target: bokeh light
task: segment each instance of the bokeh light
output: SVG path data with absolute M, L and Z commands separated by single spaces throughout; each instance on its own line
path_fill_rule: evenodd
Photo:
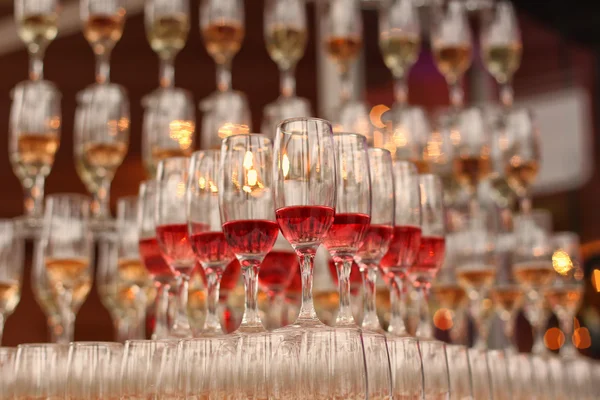
M 544 342 L 547 348 L 551 350 L 558 350 L 564 344 L 565 340 L 565 336 L 563 332 L 558 328 L 554 327 L 555 328 L 550 328 L 545 332 L 544 337 Z
M 579 349 L 585 349 L 591 347 L 591 337 L 588 329 L 584 327 L 580 327 L 575 330 L 572 338 L 574 346 Z
M 440 308 L 434 313 L 433 318 L 433 322 L 436 327 L 441 330 L 444 331 L 451 329 L 453 326 L 453 312 L 446 308 Z
M 564 276 L 568 274 L 569 271 L 573 268 L 573 264 L 571 259 L 568 253 L 562 250 L 558 250 L 553 253 L 552 259 L 552 263 L 554 268 L 556 272 Z
M 591 281 L 592 285 L 598 293 L 599 291 L 600 293 L 600 270 L 596 269 L 594 269 L 591 275 Z

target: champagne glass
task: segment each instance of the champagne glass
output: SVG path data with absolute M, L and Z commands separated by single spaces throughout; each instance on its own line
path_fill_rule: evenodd
M 84 23 L 83 31 L 85 38 L 91 46 L 96 58 L 96 64 L 95 79 L 98 84 L 104 84 L 109 82 L 110 78 L 110 56 L 113 49 L 116 44 L 122 37 L 125 21 L 125 15 L 126 13 L 124 0 L 83 0 L 80 4 L 80 14 L 83 25 Z
M 161 87 L 172 87 L 174 84 L 174 62 L 177 55 L 185 46 L 190 28 L 189 4 L 189 0 L 152 0 L 145 3 L 145 13 L 144 11 L 146 31 L 148 40 L 154 52 L 156 52 L 160 59 L 160 77 L 159 81 Z
M 47 46 L 56 38 L 58 31 L 57 21 L 60 10 L 60 0 L 15 0 L 14 4 L 15 16 L 19 36 L 26 45 L 29 53 L 29 76 L 30 80 L 34 81 L 43 79 L 43 59 Z
M 11 399 L 13 398 L 15 382 L 15 365 L 17 352 L 17 348 L 7 347 L 0 347 L 0 398 L 7 399 Z
M 262 135 L 244 134 L 230 136 L 223 140 L 221 151 L 221 169 L 219 183 L 219 203 L 224 235 L 231 249 L 241 264 L 245 286 L 245 310 L 241 325 L 238 329 L 238 333 L 264 332 L 265 330 L 260 320 L 257 301 L 258 277 L 260 266 L 266 256 L 271 250 L 276 241 L 279 229 L 275 219 L 272 191 L 273 179 L 273 157 L 271 141 Z
M 157 163 L 168 157 L 191 156 L 195 146 L 195 126 L 196 126 L 194 105 L 192 95 L 189 91 L 173 87 L 157 89 L 142 101 L 145 108 L 144 114 L 142 136 L 142 150 L 144 165 L 149 176 L 153 178 L 156 174 Z
M 431 339 L 433 335 L 428 308 L 428 298 L 431 282 L 435 277 L 444 260 L 445 250 L 445 218 L 443 200 L 443 190 L 440 177 L 430 174 L 421 174 L 419 179 L 422 219 L 422 235 L 417 257 L 413 265 L 408 268 L 408 274 L 417 292 L 419 304 L 416 306 L 419 311 L 420 319 L 416 334 L 418 338 Z
M 418 343 L 423 365 L 423 373 L 424 399 L 428 400 L 443 399 L 449 399 L 451 394 L 450 381 L 450 376 L 445 343 L 434 340 L 419 340 Z
M 323 35 L 325 39 L 323 44 L 327 55 L 337 64 L 341 86 L 340 91 L 340 100 L 339 109 L 342 110 L 345 104 L 350 101 L 353 89 L 350 77 L 350 69 L 358 57 L 361 51 L 363 42 L 362 37 L 362 19 L 360 5 L 360 1 L 356 0 L 332 0 L 326 3 L 325 15 L 322 20 L 323 25 L 322 27 Z
M 71 400 L 100 398 L 110 400 L 117 400 L 120 394 L 119 377 L 120 366 L 123 354 L 123 345 L 115 343 L 91 342 L 73 342 L 69 347 L 66 371 L 67 375 L 65 398 Z
M 507 353 L 507 365 L 513 399 L 522 400 L 527 400 L 535 397 L 535 382 L 533 382 L 533 374 L 534 374 L 532 362 L 530 358 L 527 354 L 515 352 Z
M 202 0 L 200 6 L 200 26 L 201 32 L 207 51 L 216 63 L 217 69 L 217 90 L 223 92 L 231 90 L 231 62 L 235 55 L 239 52 L 245 35 L 244 10 L 244 4 L 243 0 Z
M 456 268 L 456 276 L 459 283 L 467 293 L 470 304 L 469 311 L 476 325 L 477 335 L 475 347 L 483 350 L 487 349 L 490 319 L 493 315 L 491 305 L 486 299 L 489 291 L 496 278 L 497 261 L 495 246 L 497 238 L 496 233 L 492 226 L 492 217 L 481 210 L 478 214 L 470 215 L 464 227 L 457 232 L 457 250 L 454 261 Z
M 408 99 L 407 77 L 410 70 L 418 58 L 421 45 L 421 31 L 418 10 L 412 0 L 392 0 L 379 10 L 379 45 L 385 64 L 392 73 L 394 80 L 394 95 L 395 103 L 400 106 L 406 106 Z
M 299 118 L 282 121 L 278 126 L 274 149 L 273 169 L 275 205 L 277 220 L 282 233 L 295 250 L 299 260 L 302 278 L 302 304 L 298 319 L 290 328 L 326 327 L 318 319 L 314 308 L 312 292 L 314 259 L 318 248 L 325 238 L 333 222 L 336 202 L 336 172 L 335 151 L 331 124 L 324 120 L 309 118 Z
M 170 333 L 172 337 L 185 338 L 192 334 L 187 315 L 188 289 L 190 276 L 195 264 L 195 257 L 188 234 L 186 207 L 186 185 L 188 181 L 189 171 L 189 158 L 183 157 L 173 157 L 165 159 L 158 164 L 156 181 L 157 186 L 155 216 L 156 236 L 162 256 L 176 274 L 179 281 L 179 299 L 176 310 L 176 315 Z
M 6 318 L 10 316 L 20 301 L 22 276 L 24 265 L 24 242 L 19 233 L 17 225 L 11 220 L 0 219 L 0 345 L 2 341 L 2 335 Z
M 551 238 L 554 249 L 552 257 L 552 263 L 557 275 L 554 281 L 544 292 L 545 299 L 559 319 L 560 326 L 567 338 L 571 338 L 571 332 L 573 332 L 573 323 L 584 293 L 584 272 L 581 260 L 579 236 L 573 232 L 557 232 Z M 573 358 L 579 354 L 572 340 L 566 340 L 560 350 L 560 355 L 566 358 Z
M 221 217 L 218 211 L 219 199 L 219 179 L 218 175 L 221 162 L 221 152 L 214 150 L 196 152 L 192 155 L 187 185 L 187 210 L 188 232 L 192 246 L 197 260 L 206 273 L 208 304 L 208 313 L 206 317 L 203 332 L 206 336 L 224 334 L 217 312 L 221 279 L 226 268 L 235 257 L 226 240 L 222 228 Z
M 63 398 L 67 376 L 66 371 L 68 348 L 66 345 L 54 344 L 20 344 L 17 349 L 17 353 L 15 365 L 15 383 L 14 390 L 15 398 L 22 399 L 54 399 Z
M 61 95 L 55 85 L 48 81 L 41 80 L 37 81 L 26 81 L 19 84 L 12 90 L 12 100 L 9 127 L 9 153 L 12 166 L 24 189 L 24 213 L 26 217 L 26 223 L 32 227 L 36 226 L 35 221 L 41 219 L 43 211 L 44 189 L 44 183 L 52 168 L 57 150 L 60 142 L 61 124 Z
M 371 217 L 371 185 L 369 171 L 369 160 L 366 142 L 366 138 L 362 135 L 346 133 L 334 134 L 337 191 L 336 189 L 336 212 L 333 223 L 323 243 L 329 252 L 335 263 L 337 269 L 340 304 L 335 326 L 353 326 L 355 323 L 350 303 L 350 274 L 355 255 L 362 243 L 370 223 Z
M 174 272 L 162 256 L 157 239 L 155 217 L 158 186 L 156 180 L 149 180 L 141 183 L 139 188 L 137 218 L 137 225 L 139 240 L 139 253 L 143 264 L 154 281 L 156 289 L 156 300 L 154 306 L 156 323 L 154 332 L 152 334 L 152 339 L 165 339 L 168 335 L 167 312 L 169 297 L 169 291 L 171 283 L 175 278 Z
M 543 340 L 543 330 L 546 318 L 543 301 L 543 291 L 556 279 L 556 273 L 553 267 L 553 251 L 550 233 L 552 229 L 552 216 L 547 210 L 533 210 L 528 213 L 515 216 L 514 220 L 515 240 L 516 245 L 514 254 L 512 270 L 515 280 L 522 285 L 526 295 L 525 313 L 532 327 L 534 340 L 532 351 L 536 354 L 546 352 Z
M 388 336 L 387 343 L 389 354 L 392 373 L 393 391 L 394 399 L 418 400 L 423 398 L 423 368 L 418 341 L 414 338 L 406 337 Z
M 482 27 L 480 41 L 483 61 L 488 71 L 500 86 L 500 102 L 507 108 L 512 106 L 513 100 L 512 77 L 521 64 L 522 46 L 521 36 L 515 11 L 511 1 L 502 0 L 497 2 L 483 14 Z
M 201 101 L 200 108 L 203 113 L 203 117 L 201 131 L 201 142 L 203 147 L 207 147 L 213 149 L 219 149 L 223 138 L 233 135 L 245 133 L 249 133 L 251 128 L 251 115 L 247 97 L 242 93 L 237 91 L 229 90 L 222 92 L 218 92 Z
M 445 77 L 450 89 L 450 102 L 454 109 L 462 107 L 464 95 L 462 87 L 462 77 L 471 64 L 472 60 L 472 39 L 464 2 L 457 0 L 450 0 L 444 9 L 440 6 L 435 6 L 433 10 L 433 20 L 431 34 L 431 43 L 435 62 L 440 73 Z
M 47 197 L 41 241 L 41 252 L 51 290 L 58 307 L 64 327 L 64 332 L 59 341 L 64 342 L 72 341 L 75 318 L 75 307 L 83 302 L 82 298 L 86 297 L 91 287 L 92 273 L 90 262 L 92 258 L 93 246 L 89 220 L 89 200 L 86 196 L 75 194 L 56 194 Z
M 503 154 L 504 166 L 508 184 L 515 192 L 520 200 L 520 205 L 522 212 L 527 212 L 531 210 L 530 189 L 539 171 L 540 154 L 539 133 L 534 120 L 533 114 L 528 109 L 511 109 L 506 116 L 506 122 L 505 141 Z
M 74 149 L 78 172 L 83 181 L 92 193 L 93 201 L 91 208 L 93 216 L 97 224 L 101 224 L 110 218 L 109 200 L 111 183 L 117 169 L 121 164 L 127 152 L 129 144 L 129 104 L 126 91 L 123 87 L 115 84 L 94 85 L 84 93 L 82 118 L 84 118 L 82 130 L 75 129 Z
M 394 224 L 393 238 L 390 244 L 389 249 L 382 259 L 380 265 L 382 271 L 388 278 L 391 302 L 391 318 L 388 327 L 388 333 L 393 336 L 407 336 L 403 313 L 404 309 L 403 294 L 406 290 L 407 276 L 408 269 L 412 267 L 419 253 L 422 232 L 421 227 L 421 202 L 419 184 L 419 177 L 415 165 L 407 161 L 397 161 L 394 165 L 394 179 L 393 184 L 395 193 Z

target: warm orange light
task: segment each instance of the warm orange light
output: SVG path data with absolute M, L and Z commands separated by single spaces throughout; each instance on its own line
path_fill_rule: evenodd
M 591 282 L 593 286 L 597 292 L 600 292 L 600 270 L 596 269 L 594 269 L 592 273 L 591 280 Z
M 184 120 L 174 120 L 169 123 L 169 137 L 174 140 L 178 142 L 180 148 L 184 150 L 189 148 L 192 144 L 193 133 L 195 129 L 195 125 L 192 121 Z
M 383 123 L 381 118 L 384 113 L 390 110 L 390 108 L 382 104 L 378 104 L 380 105 L 375 105 L 371 110 L 369 117 L 372 124 L 376 127 L 380 129 L 384 128 L 386 126 L 385 123 Z
M 574 344 L 576 348 L 581 349 L 585 349 L 591 347 L 591 337 L 588 329 L 584 327 L 580 327 L 574 331 L 572 339 Z
M 440 308 L 434 313 L 433 318 L 433 322 L 436 327 L 441 330 L 445 331 L 451 329 L 453 326 L 453 312 L 446 308 Z
M 218 130 L 218 136 L 221 138 L 225 138 L 232 135 L 237 134 L 245 134 L 249 133 L 249 126 L 241 124 L 225 123 Z
M 553 253 L 552 259 L 552 263 L 554 268 L 556 272 L 564 276 L 568 274 L 569 271 L 573 268 L 573 264 L 571 259 L 568 253 L 562 250 L 558 250 Z
M 564 344 L 565 340 L 565 336 L 563 332 L 558 328 L 549 328 L 544 335 L 544 342 L 547 348 L 551 350 L 558 350 Z

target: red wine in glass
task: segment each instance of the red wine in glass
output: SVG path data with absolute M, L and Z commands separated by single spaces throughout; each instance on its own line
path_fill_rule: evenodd
M 392 225 L 371 224 L 367 229 L 361 246 L 356 254 L 356 258 L 362 262 L 378 262 L 382 256 L 382 254 L 387 252 L 394 233 L 394 229 Z
M 352 295 L 357 295 L 361 288 L 362 282 L 362 277 L 358 266 L 354 261 L 352 264 L 349 280 L 350 280 L 350 291 Z M 334 260 L 330 258 L 328 261 L 328 265 L 330 274 L 336 286 L 338 285 L 338 276 L 336 266 Z
M 153 278 L 166 284 L 174 275 L 174 272 L 166 262 L 162 255 L 156 238 L 147 238 L 139 240 L 139 250 L 141 259 L 149 274 L 153 276 Z
M 327 248 L 334 258 L 339 254 L 345 253 L 351 255 L 355 253 L 361 245 L 366 231 L 370 223 L 370 215 L 359 213 L 342 213 L 336 215 L 328 233 L 323 243 Z
M 421 228 L 414 226 L 395 226 L 392 240 L 389 246 L 388 252 L 385 254 L 380 263 L 380 267 L 385 274 L 391 274 L 397 276 L 401 276 L 405 273 L 407 268 L 413 265 L 419 253 L 421 241 Z
M 268 220 L 236 220 L 223 223 L 223 231 L 232 252 L 239 257 L 252 258 L 258 256 L 264 256 L 271 250 L 277 238 L 279 231 L 279 227 L 276 222 Z
M 270 297 L 282 294 L 290 284 L 296 272 L 299 268 L 297 256 L 294 252 L 290 251 L 273 250 L 267 254 L 261 265 L 258 278 L 259 284 L 262 290 L 266 292 Z
M 189 238 L 187 224 L 173 224 L 169 225 L 161 225 L 156 227 L 157 237 L 163 256 L 168 263 L 178 272 L 189 276 L 195 264 L 195 256 Z
M 234 255 L 231 251 L 223 232 L 215 231 L 208 231 L 206 232 L 193 233 L 190 237 L 190 239 L 197 261 L 201 263 L 205 268 L 209 269 L 212 267 L 222 267 L 226 264 L 230 263 L 234 258 Z
M 297 249 L 305 249 L 313 254 L 326 236 L 334 220 L 334 208 L 323 206 L 289 206 L 281 208 L 276 211 L 276 218 L 284 238 Z
M 429 282 L 435 277 L 443 262 L 445 253 L 445 238 L 437 236 L 422 236 L 419 251 L 416 261 L 408 270 L 409 274 L 413 280 L 417 281 L 421 280 Z

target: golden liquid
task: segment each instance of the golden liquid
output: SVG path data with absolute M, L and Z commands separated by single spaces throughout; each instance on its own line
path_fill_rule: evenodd
M 491 295 L 497 307 L 505 311 L 512 312 L 519 306 L 523 297 L 523 291 L 517 287 L 508 287 L 504 288 L 500 287 L 496 287 L 492 289 Z
M 330 37 L 325 42 L 327 54 L 334 60 L 340 64 L 347 64 L 356 59 L 359 54 L 362 47 L 362 38 L 358 37 L 349 36 L 345 37 Z
M 472 56 L 472 49 L 471 45 L 466 45 L 436 46 L 434 48 L 434 58 L 439 71 L 445 77 L 448 82 L 453 83 L 457 81 L 464 74 L 471 64 Z
M 18 303 L 20 299 L 20 283 L 17 281 L 10 281 L 6 280 L 4 281 L 0 281 L 0 313 L 6 316 L 11 314 Z
M 115 143 L 90 143 L 84 146 L 84 156 L 85 162 L 90 168 L 105 169 L 103 170 L 114 171 L 122 163 L 127 151 L 127 144 L 120 142 Z
M 59 314 L 59 309 L 58 304 L 64 290 L 65 285 L 51 278 L 48 262 L 52 264 L 51 269 L 57 267 L 54 276 L 60 275 L 58 269 L 60 269 L 59 263 L 66 261 L 59 259 L 46 259 L 47 279 L 33 279 L 33 288 L 34 294 L 44 313 L 48 316 L 54 316 Z M 89 270 L 81 272 L 78 276 L 71 291 L 71 302 L 70 306 L 72 311 L 76 312 L 87 298 L 91 288 L 91 278 Z M 81 260 L 81 262 L 87 266 L 87 262 Z
M 500 83 L 504 83 L 508 82 L 519 67 L 521 62 L 522 48 L 522 44 L 518 42 L 508 44 L 487 46 L 483 48 L 483 60 L 487 69 L 494 78 Z
M 189 283 L 188 292 L 188 303 L 187 310 L 190 323 L 195 329 L 202 329 L 203 327 L 207 311 L 207 306 L 206 291 L 204 283 L 200 274 L 196 272 L 192 276 Z
M 439 303 L 442 307 L 447 308 L 451 310 L 457 310 L 465 302 L 466 298 L 466 293 L 464 289 L 460 286 L 456 284 L 437 284 L 431 287 L 432 292 Z
M 282 69 L 288 69 L 293 66 L 303 57 L 306 46 L 307 38 L 307 34 L 306 29 L 284 25 L 276 25 L 267 32 L 266 39 L 266 46 L 272 60 Z
M 578 285 L 566 285 L 562 287 L 553 287 L 547 288 L 544 292 L 545 299 L 552 308 L 561 307 L 571 312 L 575 312 L 580 303 L 583 293 L 583 287 Z
M 468 267 L 464 268 L 457 268 L 456 273 L 457 278 L 459 282 L 463 287 L 470 288 L 479 289 L 491 286 L 493 282 L 496 275 L 496 268 L 487 266 L 483 266 L 480 268 L 472 268 Z
M 536 160 L 521 162 L 513 159 L 506 167 L 505 170 L 507 181 L 511 188 L 518 193 L 525 192 L 534 182 L 539 170 L 539 165 Z
M 203 29 L 202 33 L 207 51 L 213 58 L 217 64 L 222 64 L 228 62 L 237 54 L 241 47 L 245 32 L 243 26 L 237 22 L 223 22 L 219 23 L 212 23 Z
M 551 283 L 555 279 L 556 274 L 550 261 L 533 261 L 529 262 L 518 263 L 513 266 L 513 274 L 515 279 L 520 283 L 530 287 L 542 287 Z
M 393 75 L 397 77 L 405 77 L 409 70 L 414 64 L 418 58 L 421 45 L 420 38 L 414 35 L 382 34 L 379 40 L 379 44 L 384 61 L 387 67 L 391 70 Z
M 147 33 L 148 39 L 152 48 L 161 58 L 168 59 L 173 57 L 185 46 L 190 27 L 189 18 L 185 13 L 176 13 L 169 15 L 164 15 L 157 18 L 148 28 Z
M 159 164 L 157 163 L 167 158 L 174 157 L 187 157 L 191 155 L 193 149 L 189 148 L 184 149 L 178 148 L 161 148 L 156 146 L 152 148 L 152 157 L 154 164 Z
M 462 157 L 454 159 L 453 164 L 453 171 L 455 179 L 459 184 L 468 189 L 473 190 L 477 187 L 479 182 L 485 179 L 489 175 L 491 168 L 490 160 L 488 157 L 471 156 L 467 157 Z
M 25 133 L 20 133 L 17 139 L 17 152 L 10 155 L 11 159 L 18 176 L 23 177 L 33 177 L 39 175 L 47 176 L 50 172 L 59 146 L 59 137 L 55 134 Z
M 90 15 L 84 27 L 84 36 L 93 49 L 95 53 L 99 54 L 103 53 L 106 49 L 110 49 L 121 39 L 124 26 L 124 12 L 110 15 L 96 14 L 98 15 Z
M 88 260 L 75 258 L 47 258 L 45 261 L 46 268 L 50 282 L 55 285 L 59 285 L 66 288 L 74 288 L 81 279 L 90 274 Z
M 418 159 L 411 159 L 410 162 L 414 163 L 416 167 L 419 174 L 423 174 L 430 173 L 431 171 L 431 167 L 429 162 L 424 160 Z
M 125 282 L 136 285 L 142 288 L 147 285 L 151 278 L 146 269 L 139 259 L 118 259 L 118 271 L 120 279 Z
M 30 50 L 36 51 L 42 46 L 50 42 L 56 38 L 58 32 L 57 23 L 57 15 L 53 13 L 48 14 L 31 14 L 23 17 L 18 24 L 18 34 L 22 41 L 29 46 L 36 46 Z

